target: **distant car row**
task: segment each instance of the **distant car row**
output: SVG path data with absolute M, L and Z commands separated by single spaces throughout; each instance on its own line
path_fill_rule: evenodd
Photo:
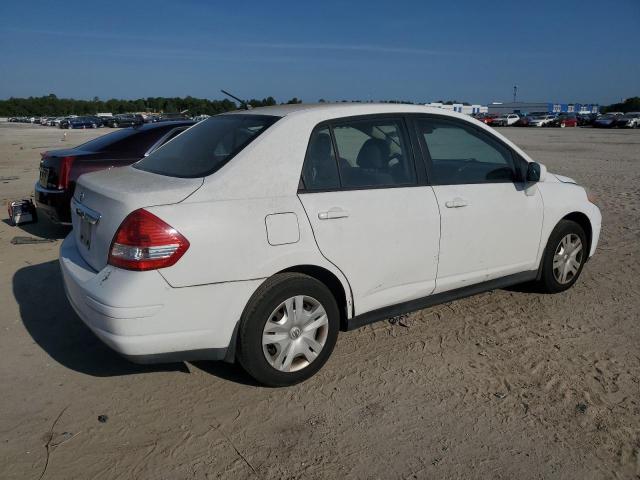
M 119 114 L 112 116 L 79 116 L 73 115 L 65 117 L 12 117 L 7 120 L 11 122 L 38 124 L 46 126 L 54 126 L 65 129 L 71 129 L 109 127 L 115 128 L 137 126 L 147 123 L 152 123 L 181 120 L 189 120 L 189 118 L 180 114 L 173 114 L 151 115 L 144 116 L 140 114 Z
M 525 115 L 515 113 L 499 115 L 486 113 L 475 115 L 475 118 L 490 126 L 499 127 L 511 126 L 532 127 L 558 127 L 563 128 L 567 127 L 588 126 L 592 126 L 598 128 L 640 128 L 640 112 L 631 112 L 624 114 L 620 112 L 614 112 L 601 115 L 593 114 L 585 114 L 563 113 L 551 114 L 543 112 L 535 112 Z

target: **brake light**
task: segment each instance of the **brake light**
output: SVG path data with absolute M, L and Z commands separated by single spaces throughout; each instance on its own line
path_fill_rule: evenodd
M 69 177 L 72 165 L 76 157 L 70 156 L 66 157 L 61 157 L 60 162 L 58 180 L 58 189 L 67 189 L 69 182 Z
M 143 209 L 139 209 L 128 215 L 120 226 L 113 239 L 110 249 L 108 263 L 114 266 L 124 269 L 142 271 L 164 268 L 174 265 L 188 249 L 190 245 L 186 238 L 165 222 L 151 213 Z

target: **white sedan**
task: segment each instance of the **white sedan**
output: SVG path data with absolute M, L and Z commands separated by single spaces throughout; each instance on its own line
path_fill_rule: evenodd
M 575 284 L 588 258 L 595 253 L 601 226 L 600 210 L 573 180 L 550 173 L 502 135 L 466 115 L 421 106 L 388 104 L 380 105 L 326 104 L 277 106 L 218 115 L 202 121 L 132 166 L 87 174 L 80 178 L 72 202 L 73 230 L 61 246 L 60 259 L 67 296 L 81 319 L 110 347 L 136 362 L 208 359 L 238 361 L 255 379 L 270 386 L 290 385 L 308 378 L 320 369 L 331 354 L 340 329 L 347 330 L 390 317 L 484 291 L 532 281 L 544 292 L 561 292 Z
M 529 126 L 538 127 L 542 127 L 547 125 L 551 123 L 556 117 L 555 115 L 537 115 L 539 116 L 534 116 L 530 117 L 529 122 Z
M 519 115 L 515 114 L 506 114 L 501 116 L 494 119 L 492 123 L 493 126 L 511 126 L 517 123 L 520 119 Z

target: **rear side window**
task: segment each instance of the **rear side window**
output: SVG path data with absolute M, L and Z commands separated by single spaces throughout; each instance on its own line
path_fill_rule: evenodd
M 310 139 L 302 175 L 304 184 L 309 190 L 329 190 L 339 188 L 340 184 L 338 171 L 329 128 L 326 127 L 313 132 Z
M 329 126 L 320 127 L 313 132 L 310 139 L 302 175 L 305 190 L 323 190 L 409 186 L 417 183 L 414 163 L 403 121 L 400 119 L 376 118 L 363 120 L 341 121 Z
M 197 124 L 184 133 L 155 151 L 147 157 L 132 166 L 138 169 L 167 176 L 190 178 L 207 176 L 219 169 L 276 121 L 280 117 L 261 115 L 239 114 L 214 116 Z
M 350 188 L 394 186 L 411 185 L 416 183 L 416 173 L 401 120 L 385 119 L 377 119 L 336 124 L 333 129 L 338 155 L 338 162 L 342 187 Z
M 504 146 L 486 134 L 470 126 L 444 120 L 426 119 L 416 121 L 419 134 L 425 142 L 430 157 L 431 183 L 437 185 L 446 185 L 511 182 L 518 178 L 510 151 Z

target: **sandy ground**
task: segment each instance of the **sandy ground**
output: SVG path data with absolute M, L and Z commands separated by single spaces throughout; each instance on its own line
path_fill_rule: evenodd
M 291 388 L 267 389 L 255 385 L 237 366 L 209 362 L 143 367 L 127 363 L 100 343 L 73 313 L 64 296 L 56 257 L 63 231 L 44 222 L 21 229 L 0 222 L 0 479 L 41 478 L 53 479 L 314 478 L 406 478 L 577 479 L 640 478 L 640 131 L 577 129 L 510 129 L 501 130 L 552 171 L 573 177 L 597 194 L 604 217 L 600 248 L 573 289 L 560 295 L 542 295 L 515 290 L 497 291 L 412 314 L 402 326 L 383 322 L 340 336 L 336 350 L 325 368 L 308 382 Z M 104 131 L 71 131 L 63 143 L 61 130 L 35 126 L 0 124 L 0 195 L 2 201 L 29 196 L 37 174 L 40 151 L 79 143 Z M 28 245 L 9 244 L 16 234 L 54 239 L 51 243 Z M 97 416 L 109 416 L 103 424 Z

